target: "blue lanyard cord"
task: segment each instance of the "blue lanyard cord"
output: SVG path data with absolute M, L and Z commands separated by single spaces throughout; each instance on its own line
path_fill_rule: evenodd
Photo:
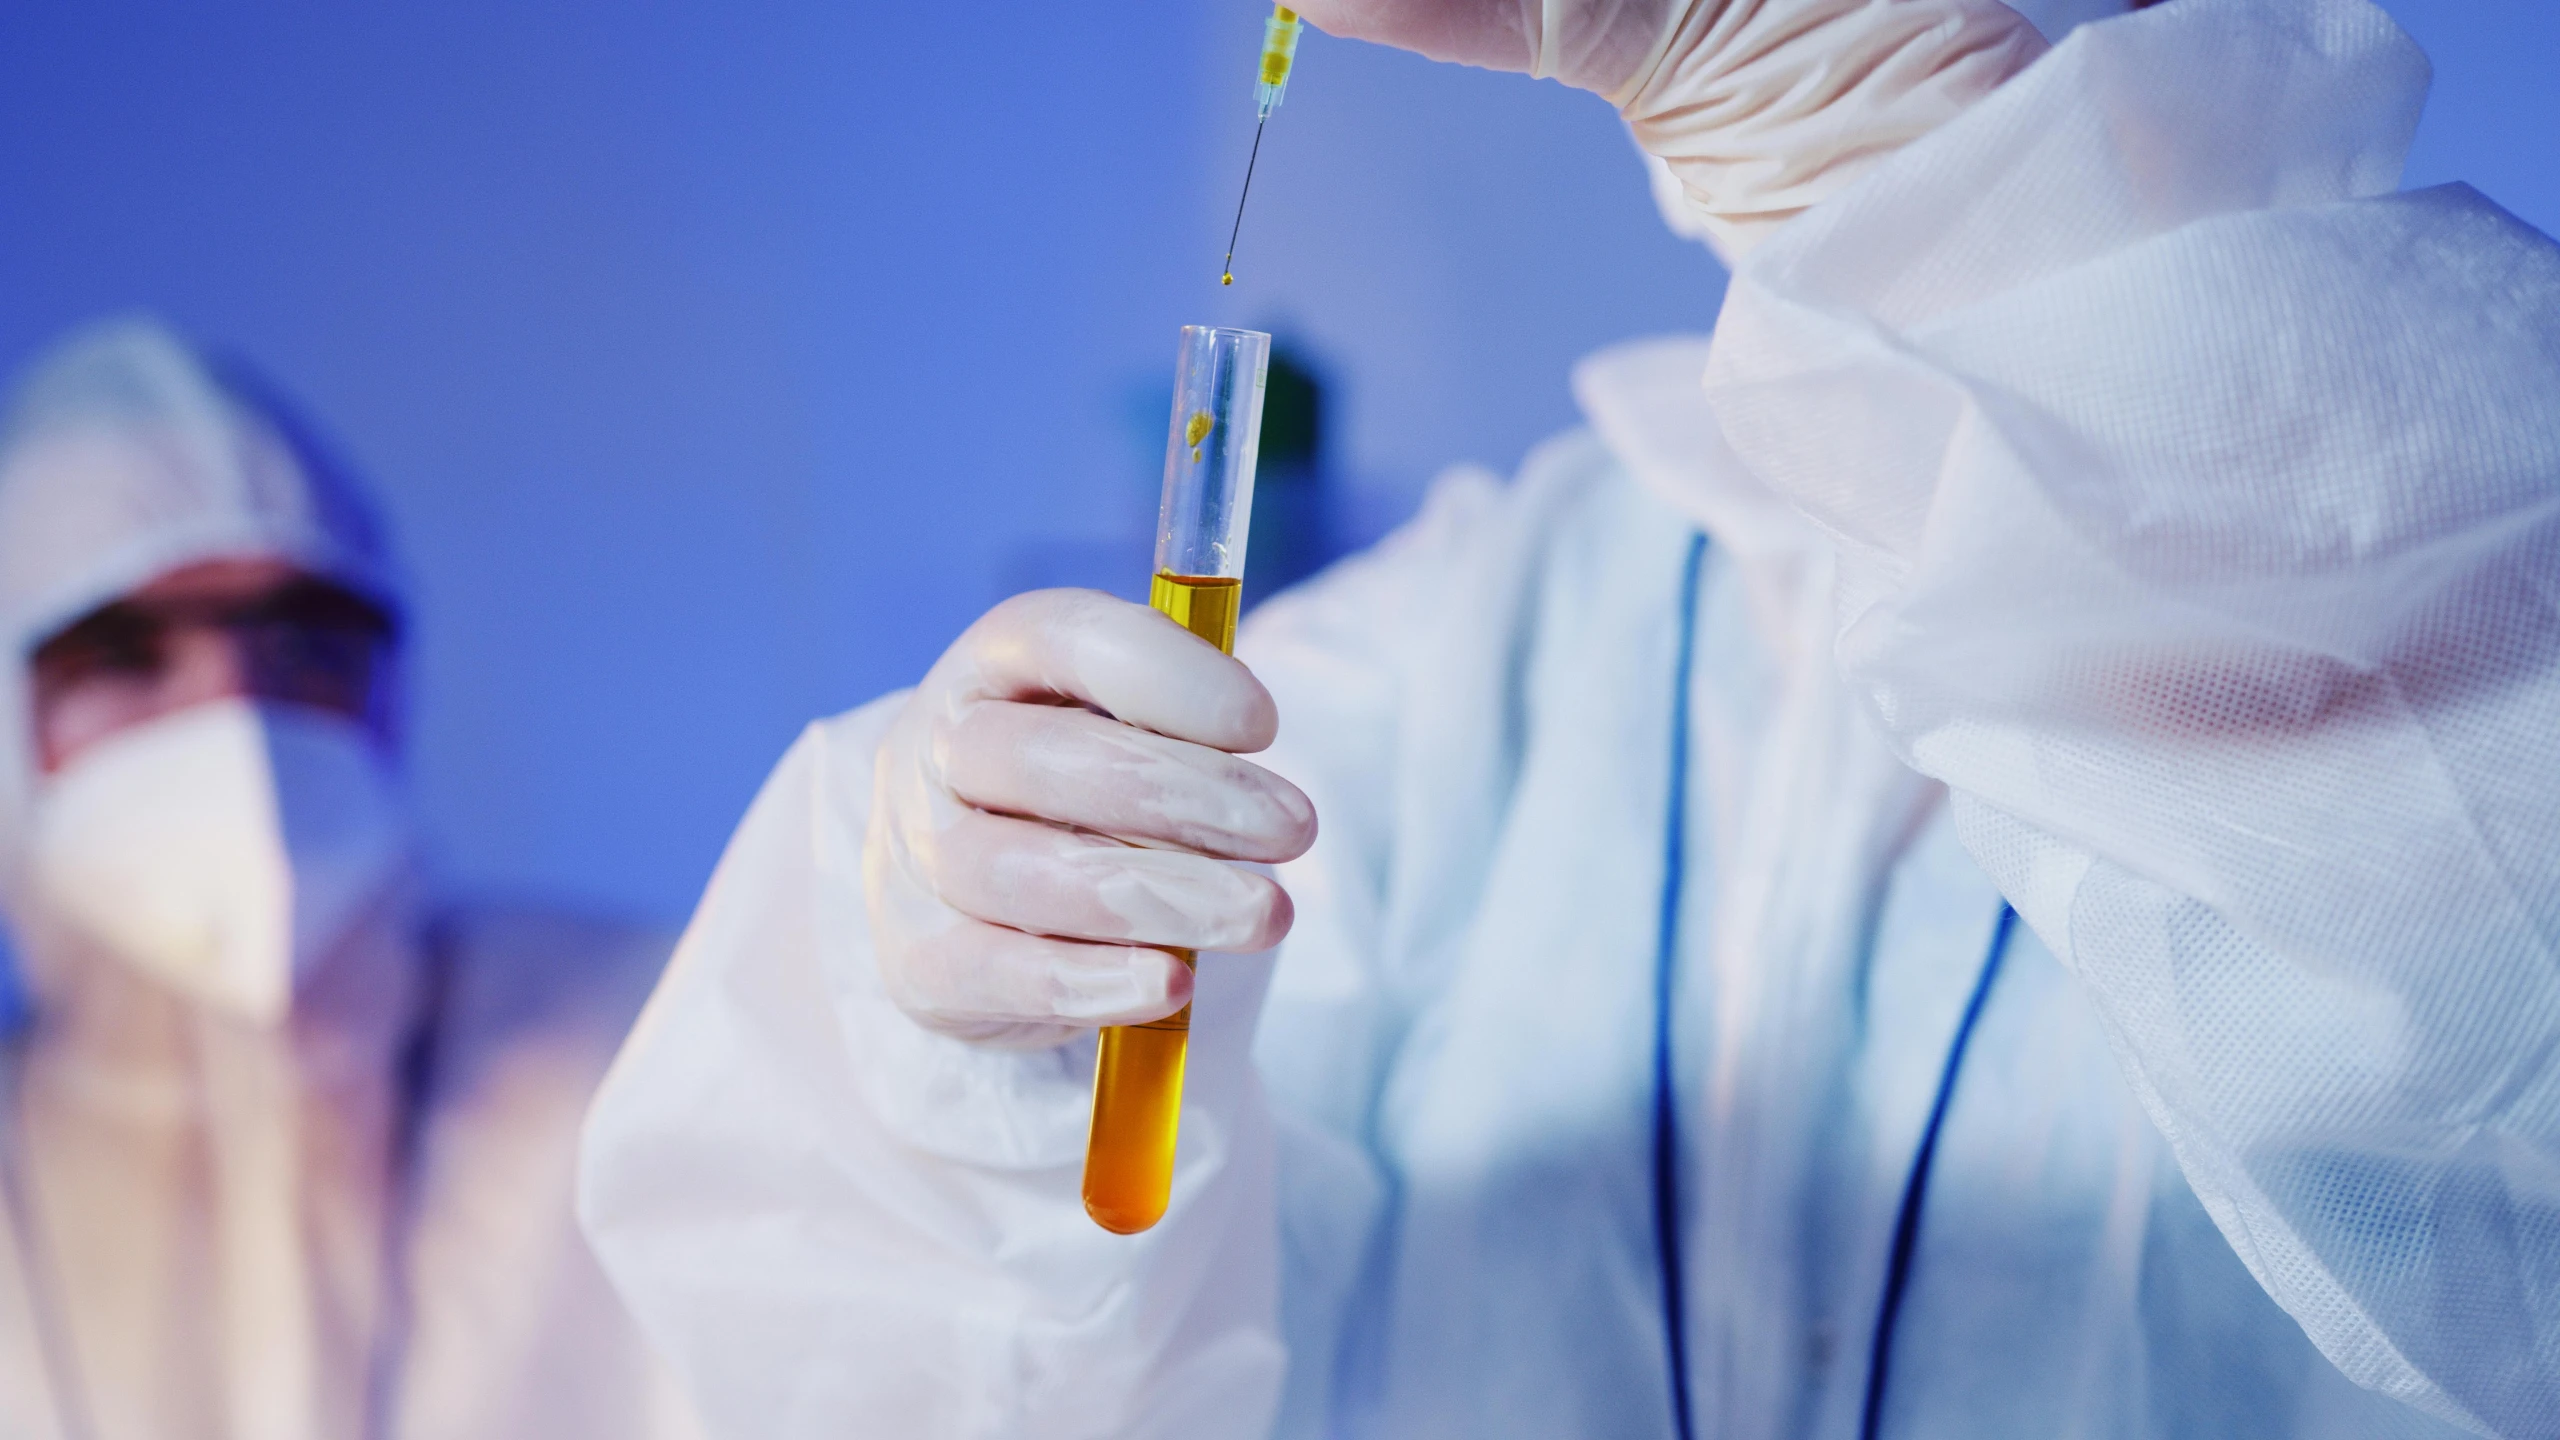
M 1686 807 L 1691 685 L 1699 593 L 1706 538 L 1699 532 L 1691 537 L 1683 566 L 1671 727 L 1664 871 L 1657 935 L 1653 1053 L 1653 1200 L 1674 1427 L 1678 1440 L 1694 1440 L 1686 1354 L 1673 1028 L 1675 978 L 1686 853 Z
M 1929 1178 L 1942 1127 L 1958 1082 L 1964 1057 L 1997 975 L 2017 919 L 2014 909 L 2004 902 L 1990 945 L 1942 1072 L 1922 1140 L 1908 1176 L 1893 1235 L 1886 1280 L 1874 1334 L 1860 1432 L 1861 1440 L 1877 1440 L 1895 1329 L 1906 1292 Z
M 1686 862 L 1686 813 L 1692 680 L 1699 594 L 1707 538 L 1701 533 L 1692 536 L 1683 565 L 1671 725 L 1664 872 L 1657 933 L 1653 1051 L 1653 1203 L 1674 1427 L 1677 1440 L 1694 1440 L 1685 1328 L 1674 1041 L 1675 977 Z M 1893 1337 L 1910 1274 L 1924 1199 L 1939 1139 L 1968 1048 L 2018 920 L 2014 909 L 2004 903 L 1981 969 L 1952 1043 L 1899 1207 L 1872 1350 L 1860 1432 L 1862 1440 L 1877 1440 Z

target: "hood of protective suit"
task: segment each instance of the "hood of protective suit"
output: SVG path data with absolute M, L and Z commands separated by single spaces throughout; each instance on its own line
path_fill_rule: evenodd
M 175 568 L 216 558 L 275 558 L 334 581 L 397 613 L 400 584 L 379 523 L 363 496 L 294 418 L 246 376 L 218 367 L 154 321 L 129 317 L 100 323 L 67 337 L 26 371 L 0 420 L 0 633 L 11 659 L 0 667 L 0 899 L 24 949 L 46 951 L 34 910 L 45 904 L 32 880 L 31 853 L 41 782 L 32 732 L 26 659 L 43 639 L 90 610 Z M 38 992 L 45 988 L 46 955 L 21 955 Z

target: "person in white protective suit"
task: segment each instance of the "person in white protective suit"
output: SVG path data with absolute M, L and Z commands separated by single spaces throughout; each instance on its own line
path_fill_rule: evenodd
M 1591 1437 L 2560 1436 L 2560 283 L 2560 248 L 2465 187 L 2394 193 L 2429 72 L 2410 40 L 2363 0 L 2175 0 L 2046 38 L 1989 0 L 1307 0 L 1319 26 L 1598 90 L 1622 110 L 1681 214 L 1735 263 L 1717 335 L 1604 351 L 1574 376 L 1588 426 L 1540 448 L 1510 484 L 1453 476 L 1402 533 L 1258 612 L 1233 665 L 1131 605 L 1058 592 L 1008 601 L 961 638 L 918 688 L 810 728 L 755 801 L 588 1124 L 581 1211 L 607 1265 L 721 1433 L 742 1435 Z M 1196 993 L 1190 1085 L 1170 1213 L 1134 1239 L 1099 1231 L 1076 1205 L 1094 1025 L 1161 1015 Z
M 426 904 L 399 775 L 401 583 L 367 500 L 265 389 L 146 321 L 123 319 L 75 333 L 30 367 L 0 424 L 0 628 L 12 648 L 0 700 L 0 889 L 24 1003 L 8 1037 L 0 1131 L 0 1434 L 68 1440 L 354 1440 L 358 1437 L 684 1437 L 700 1430 L 581 1241 L 571 1205 L 579 1117 L 667 951 L 648 933 L 531 910 L 436 910 Z

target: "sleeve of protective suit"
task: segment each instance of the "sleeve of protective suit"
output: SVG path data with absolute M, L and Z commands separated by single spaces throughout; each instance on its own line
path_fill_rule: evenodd
M 1712 403 L 1740 455 L 1832 533 L 1842 559 L 1840 659 L 1911 764 L 1950 785 L 1974 853 L 2096 997 L 2126 1070 L 2205 1204 L 2250 1270 L 2349 1377 L 2487 1435 L 2560 1436 L 2560 577 L 2560 248 L 2465 187 L 2392 193 L 2428 76 L 2423 55 L 2362 0 L 2179 0 L 2082 30 L 2022 76 L 1785 230 L 1737 271 L 1707 375 Z
M 1092 1040 L 1031 1052 L 977 1046 L 923 1030 L 889 1001 L 872 966 L 860 870 L 875 751 L 899 696 L 811 727 L 778 766 L 734 836 L 670 967 L 591 1111 L 584 1141 L 581 1217 L 603 1262 L 717 1434 L 771 1440 L 867 1433 L 946 1437 L 1259 1437 L 1268 1430 L 1283 1369 L 1276 1320 L 1272 1138 L 1248 1051 L 1269 957 L 1204 956 L 1197 985 L 1181 1154 L 1168 1218 L 1142 1236 L 1112 1236 L 1084 1216 L 1078 1192 L 1093 1056 Z
M 585 1133 L 581 1214 L 603 1262 L 718 1434 L 778 1438 L 872 1432 L 959 1438 L 1323 1435 L 1346 1304 L 1380 1211 L 1382 1185 L 1364 1137 L 1400 1009 L 1381 973 L 1382 894 L 1399 809 L 1389 780 L 1410 700 L 1398 679 L 1426 603 L 1460 603 L 1443 574 L 1501 506 L 1492 481 L 1464 473 L 1440 485 L 1416 522 L 1381 546 L 1257 613 L 1239 647 L 1281 704 L 1281 739 L 1262 758 L 1313 796 L 1325 821 L 1316 848 L 1279 870 L 1299 913 L 1276 980 L 1269 957 L 1204 956 L 1199 975 L 1175 1195 L 1164 1222 L 1136 1238 L 1107 1235 L 1081 1213 L 1078 1190 L 1093 1054 L 1091 1042 L 1032 1052 L 981 1047 L 925 1032 L 889 1002 L 872 967 L 860 857 L 876 750 L 900 696 L 811 728 L 783 760 L 739 828 L 658 991 L 608 1078 Z

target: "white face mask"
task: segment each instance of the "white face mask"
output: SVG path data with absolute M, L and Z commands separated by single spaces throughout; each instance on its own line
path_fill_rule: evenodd
M 110 736 L 81 753 L 42 789 L 33 815 L 31 874 L 38 903 L 109 952 L 201 1001 L 270 1024 L 287 1013 L 298 980 L 400 879 L 410 852 L 399 791 L 373 739 L 354 722 L 309 709 L 227 700 L 188 707 Z

